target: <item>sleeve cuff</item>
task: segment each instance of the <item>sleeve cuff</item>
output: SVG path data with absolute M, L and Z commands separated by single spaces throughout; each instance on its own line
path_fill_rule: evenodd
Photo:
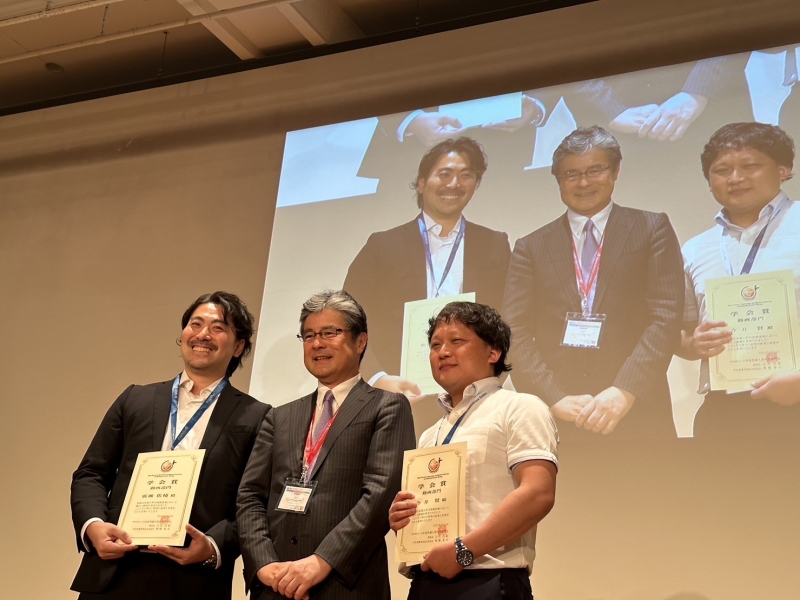
M 369 379 L 367 383 L 371 386 L 374 386 L 377 381 L 388 374 L 384 371 L 380 371 L 374 375 Z
M 103 522 L 103 520 L 99 518 L 91 518 L 85 522 L 81 529 L 80 534 L 80 538 L 86 552 L 88 553 L 92 551 L 92 548 L 90 543 L 86 536 L 86 531 L 89 525 L 95 522 Z
M 399 126 L 397 132 L 397 137 L 398 141 L 402 143 L 406 135 L 406 129 L 415 118 L 424 112 L 424 111 L 418 109 L 410 113 L 402 122 Z

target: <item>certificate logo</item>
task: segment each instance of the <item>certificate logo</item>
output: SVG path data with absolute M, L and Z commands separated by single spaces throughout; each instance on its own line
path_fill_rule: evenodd
M 757 286 L 745 286 L 741 291 L 741 295 L 744 300 L 750 301 L 755 299 L 757 295 L 759 287 Z
M 431 459 L 428 464 L 428 469 L 430 473 L 435 473 L 439 470 L 441 462 L 441 459 Z
M 167 472 L 171 471 L 176 461 L 172 460 L 174 461 L 166 461 L 162 463 L 160 469 L 161 467 L 162 472 Z

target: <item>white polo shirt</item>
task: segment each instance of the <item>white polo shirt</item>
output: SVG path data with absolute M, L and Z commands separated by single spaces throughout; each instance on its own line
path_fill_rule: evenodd
M 461 415 L 467 413 L 454 434 L 451 443 L 467 442 L 468 452 L 466 471 L 466 533 L 476 529 L 516 487 L 512 471 L 520 463 L 531 460 L 547 460 L 557 465 L 558 435 L 554 419 L 545 403 L 535 396 L 502 389 L 499 378 L 493 377 L 475 382 L 466 388 L 461 402 L 453 409 L 449 395 L 440 396 L 439 401 L 447 413 L 439 422 L 424 432 L 419 441 L 420 449 L 441 444 Z M 526 568 L 530 574 L 535 556 L 536 526 L 520 538 L 486 555 L 476 557 L 471 569 Z

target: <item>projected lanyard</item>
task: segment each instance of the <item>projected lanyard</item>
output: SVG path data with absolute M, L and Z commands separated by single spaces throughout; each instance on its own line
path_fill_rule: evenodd
M 425 250 L 427 264 L 433 292 L 433 297 L 439 297 L 440 290 L 450 271 L 455 258 L 464 237 L 466 222 L 462 215 L 460 226 L 457 235 L 438 285 L 436 285 L 432 256 L 428 234 L 423 215 L 421 212 L 417 219 Z
M 170 450 L 175 450 L 177 447 L 203 415 L 210 406 L 216 401 L 223 390 L 228 383 L 227 377 L 222 379 L 212 392 L 195 412 L 179 433 L 177 433 L 177 423 L 179 396 L 179 392 L 181 375 L 178 375 L 175 379 L 172 386 L 172 396 L 170 414 L 171 440 Z
M 310 499 L 317 485 L 317 481 L 307 481 L 308 473 L 313 467 L 323 446 L 329 432 L 338 414 L 338 409 L 320 434 L 316 442 L 312 442 L 316 415 L 316 410 L 312 417 L 304 447 L 303 461 L 300 479 L 287 478 L 284 490 L 275 510 L 304 514 L 307 512 Z
M 591 313 L 595 297 L 599 269 L 604 246 L 604 234 L 594 255 L 587 279 L 581 267 L 575 242 L 572 243 L 574 267 L 581 297 L 581 313 L 568 312 L 565 321 L 564 335 L 561 345 L 586 348 L 599 348 L 600 335 L 606 318 L 604 314 Z
M 740 275 L 746 275 L 750 273 L 755 260 L 767 231 L 771 223 L 783 209 L 786 203 L 791 201 L 785 198 L 773 212 L 767 222 L 758 234 L 751 247 L 739 274 Z M 729 256 L 725 239 L 725 230 L 723 229 L 721 233 L 720 242 L 720 247 L 724 265 L 727 268 L 729 275 L 734 276 L 735 274 L 732 263 Z

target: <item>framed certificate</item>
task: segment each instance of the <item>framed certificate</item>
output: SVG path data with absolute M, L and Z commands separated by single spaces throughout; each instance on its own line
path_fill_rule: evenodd
M 725 321 L 733 334 L 733 340 L 722 353 L 709 359 L 710 389 L 735 391 L 750 390 L 753 382 L 777 371 L 797 370 L 800 365 L 798 354 L 799 342 L 797 302 L 794 284 L 794 273 L 790 270 L 786 270 L 721 278 L 709 279 L 706 283 L 706 303 L 709 320 Z
M 454 301 L 475 302 L 475 292 L 450 296 L 409 302 L 404 304 L 404 317 L 400 376 L 419 385 L 423 395 L 438 394 L 444 391 L 433 378 L 429 360 L 429 347 L 427 337 L 428 321 L 437 314 L 447 304 Z
M 421 563 L 426 553 L 437 543 L 450 542 L 465 534 L 465 475 L 467 455 L 467 442 L 462 442 L 428 448 L 406 451 L 404 455 L 402 489 L 414 493 L 417 504 L 417 512 L 406 527 L 398 531 L 396 558 L 407 565 Z
M 196 490 L 205 450 L 199 449 L 190 451 L 171 451 L 144 453 L 138 455 L 123 505 L 118 525 L 131 537 L 133 544 L 143 546 L 152 545 L 183 546 Z

